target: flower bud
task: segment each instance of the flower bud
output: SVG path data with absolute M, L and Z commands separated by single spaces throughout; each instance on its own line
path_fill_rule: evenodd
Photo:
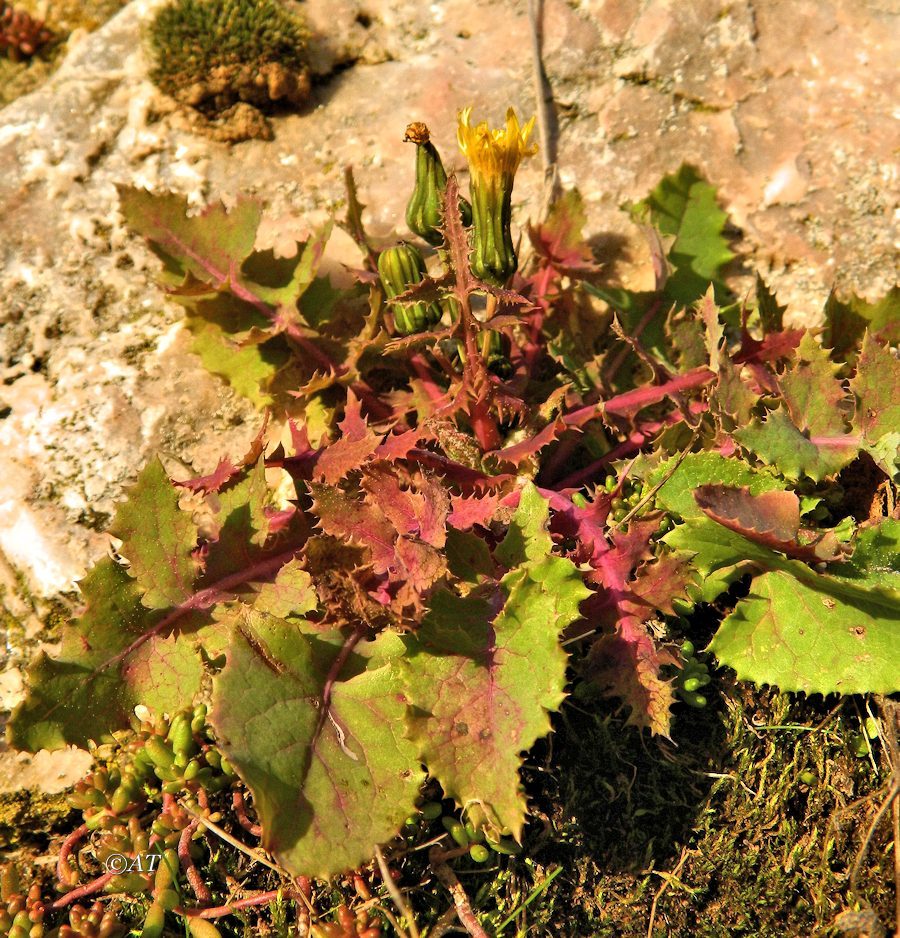
M 438 152 L 431 142 L 427 126 L 419 121 L 407 126 L 404 141 L 416 143 L 416 170 L 415 187 L 407 207 L 406 218 L 409 229 L 434 246 L 441 246 L 443 239 L 440 229 L 444 194 L 447 176 Z M 471 205 L 462 197 L 459 204 L 464 226 L 468 227 L 472 220 Z
M 422 281 L 426 275 L 425 262 L 420 252 L 412 245 L 401 243 L 382 252 L 378 260 L 378 269 L 381 283 L 386 295 L 389 300 L 405 292 L 412 286 Z M 435 302 L 419 302 L 414 304 L 392 303 L 391 307 L 397 332 L 403 336 L 424 331 L 440 321 L 442 314 L 439 304 Z

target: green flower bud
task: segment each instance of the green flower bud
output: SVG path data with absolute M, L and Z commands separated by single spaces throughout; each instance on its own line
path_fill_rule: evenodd
M 415 187 L 407 207 L 406 218 L 409 229 L 434 246 L 441 246 L 443 239 L 440 228 L 444 195 L 447 178 L 439 153 L 431 142 L 428 128 L 424 123 L 414 122 L 407 127 L 403 141 L 416 143 L 416 172 Z M 460 197 L 460 209 L 464 226 L 468 227 L 472 221 L 472 206 L 464 199 Z
M 403 243 L 382 252 L 378 260 L 378 269 L 381 283 L 388 300 L 406 291 L 412 286 L 422 281 L 426 275 L 425 261 L 420 252 L 412 245 Z M 403 336 L 424 331 L 440 321 L 443 312 L 436 302 L 408 304 L 390 303 L 397 332 Z

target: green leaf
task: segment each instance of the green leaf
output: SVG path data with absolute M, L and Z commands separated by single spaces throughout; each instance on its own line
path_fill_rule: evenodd
M 14 734 L 22 746 L 84 745 L 126 725 L 128 713 L 138 702 L 164 713 L 192 705 L 201 688 L 202 667 L 199 646 L 218 655 L 228 606 L 246 597 L 256 598 L 261 585 L 276 577 L 296 556 L 292 545 L 306 536 L 289 524 L 279 531 L 278 542 L 265 551 L 258 542 L 265 529 L 262 464 L 244 471 L 212 497 L 221 509 L 210 516 L 211 537 L 220 536 L 203 544 L 206 567 L 201 573 L 192 553 L 198 535 L 190 512 L 177 508 L 178 495 L 157 460 L 148 466 L 117 513 L 113 528 L 123 539 L 122 550 L 130 564 L 128 568 L 107 558 L 98 563 L 81 583 L 86 608 L 80 617 L 63 629 L 62 648 L 56 659 L 41 655 L 30 673 L 27 698 L 16 714 Z M 313 602 L 295 596 L 292 602 Z
M 418 631 L 409 637 L 404 672 L 410 704 L 409 733 L 418 754 L 449 796 L 462 805 L 479 804 L 496 828 L 508 828 L 519 838 L 525 817 L 525 801 L 519 780 L 520 754 L 550 730 L 549 712 L 558 708 L 564 697 L 567 657 L 559 642 L 561 631 L 579 616 L 578 604 L 590 594 L 572 562 L 549 555 L 550 538 L 546 531 L 548 508 L 532 486 L 527 486 L 501 551 L 503 562 L 516 564 L 501 581 L 499 595 L 458 597 L 446 589 L 437 593 Z
M 269 534 L 269 523 L 265 511 L 270 496 L 265 477 L 264 459 L 260 458 L 256 464 L 247 469 L 220 489 L 215 495 L 218 505 L 216 520 L 219 526 L 218 532 L 209 547 L 205 570 L 206 577 L 216 581 L 236 568 L 249 566 L 259 561 Z
M 142 593 L 142 603 L 150 609 L 161 609 L 180 604 L 190 595 L 199 568 L 192 554 L 197 544 L 197 528 L 189 515 L 178 508 L 179 493 L 170 480 L 158 458 L 154 459 L 143 470 L 136 483 L 127 493 L 127 500 L 118 509 L 111 533 L 122 540 L 121 554 L 128 562 L 130 575 L 135 578 Z
M 833 290 L 827 300 L 824 312 L 826 323 L 823 339 L 824 347 L 831 348 L 836 359 L 844 361 L 857 350 L 866 330 L 879 335 L 890 343 L 895 344 L 900 340 L 900 287 L 895 286 L 883 298 L 872 304 L 853 295 L 846 301 L 841 301 Z
M 171 273 L 190 274 L 202 281 L 221 287 L 235 277 L 242 263 L 252 251 L 261 216 L 261 205 L 251 200 L 241 198 L 230 212 L 221 204 L 212 204 L 199 214 L 188 217 L 188 203 L 184 196 L 171 193 L 156 194 L 132 187 L 119 187 L 120 207 L 129 226 L 146 238 L 161 257 Z
M 405 703 L 391 660 L 400 649 L 397 637 L 385 632 L 368 647 L 362 646 L 334 685 L 327 711 L 321 709 L 328 672 L 338 651 L 333 647 L 328 656 L 314 650 L 315 639 L 303 634 L 298 626 L 272 616 L 250 612 L 234 635 L 225 667 L 214 679 L 213 706 L 210 719 L 224 752 L 252 791 L 264 832 L 263 844 L 291 873 L 326 878 L 370 860 L 377 845 L 393 838 L 411 812 L 424 777 L 412 747 L 402 734 Z
M 857 548 L 845 575 L 843 566 L 828 576 L 807 572 L 798 580 L 795 568 L 767 572 L 754 580 L 749 594 L 723 622 L 709 647 L 719 659 L 736 670 L 738 678 L 776 686 L 783 691 L 804 691 L 808 693 L 896 693 L 900 686 L 900 522 L 889 521 L 861 533 Z M 873 561 L 891 566 L 874 566 Z
M 667 480 L 656 493 L 655 500 L 658 506 L 685 519 L 702 518 L 703 513 L 694 499 L 694 490 L 704 485 L 720 484 L 738 487 L 746 486 L 752 494 L 784 488 L 784 484 L 773 475 L 755 470 L 746 463 L 736 458 L 726 458 L 712 451 L 687 455 L 673 471 L 677 457 L 668 460 L 656 468 L 649 476 L 648 482 L 652 487 L 668 476 Z
M 666 284 L 665 292 L 668 297 L 686 306 L 698 300 L 705 292 L 710 283 L 714 283 L 722 295 L 726 292 L 721 280 L 721 269 L 735 257 L 722 233 L 728 216 L 718 207 L 715 188 L 703 179 L 694 167 L 684 163 L 676 174 L 666 176 L 646 199 L 637 204 L 636 208 L 649 210 L 651 222 L 664 235 L 674 236 L 674 241 L 668 251 L 668 259 L 674 269 Z
M 765 335 L 783 331 L 783 315 L 787 308 L 778 304 L 775 294 L 771 292 L 761 276 L 757 272 L 756 279 L 757 307 Z
M 864 338 L 857 364 L 857 371 L 849 386 L 857 398 L 856 414 L 853 423 L 854 429 L 862 435 L 868 450 L 889 475 L 894 475 L 899 467 L 897 447 L 900 430 L 900 363 L 887 348 L 881 345 L 869 333 Z
M 289 258 L 277 258 L 272 250 L 258 251 L 251 254 L 244 262 L 241 269 L 241 281 L 251 285 L 254 295 L 274 307 L 285 307 L 296 309 L 297 303 L 314 281 L 334 224 L 329 222 L 313 237 L 304 243 L 298 243 L 296 255 Z
M 250 603 L 256 611 L 263 612 L 278 618 L 299 618 L 318 607 L 318 598 L 309 573 L 301 567 L 300 561 L 295 559 L 282 567 L 272 583 L 265 583 L 258 589 L 256 598 Z
M 847 430 L 848 397 L 836 375 L 840 367 L 833 363 L 826 352 L 808 331 L 803 335 L 792 364 L 777 381 L 794 425 L 801 431 L 815 437 L 841 437 Z
M 242 346 L 230 339 L 228 333 L 215 323 L 198 317 L 189 317 L 186 324 L 193 337 L 192 351 L 200 357 L 205 368 L 226 380 L 236 392 L 260 408 L 271 406 L 273 399 L 267 391 L 279 370 L 287 364 L 291 354 L 281 339 Z
M 86 747 L 89 740 L 99 740 L 126 726 L 129 714 L 138 702 L 161 712 L 173 712 L 192 703 L 201 686 L 201 664 L 191 641 L 182 636 L 142 638 L 163 616 L 141 605 L 139 586 L 126 570 L 109 558 L 102 559 L 79 584 L 87 608 L 76 625 L 65 628 L 60 652 L 54 659 L 41 652 L 30 669 L 28 696 L 17 708 L 11 720 L 10 737 L 12 745 L 26 750 L 55 749 L 70 744 Z
M 773 466 L 788 479 L 798 479 L 806 475 L 815 481 L 820 481 L 838 472 L 855 458 L 859 450 L 859 439 L 849 435 L 810 439 L 799 430 L 784 411 L 776 410 L 764 421 L 756 419 L 748 426 L 735 432 L 733 437 L 768 465 Z
M 800 561 L 785 557 L 705 518 L 679 526 L 663 539 L 673 548 L 692 553 L 692 563 L 702 577 L 715 580 L 723 571 L 758 570 L 748 595 L 723 622 L 710 646 L 721 662 L 735 668 L 740 678 L 774 684 L 782 690 L 803 690 L 809 693 L 895 692 L 900 668 L 900 522 L 890 520 L 862 531 L 850 561 L 829 567 L 827 573 L 820 573 Z

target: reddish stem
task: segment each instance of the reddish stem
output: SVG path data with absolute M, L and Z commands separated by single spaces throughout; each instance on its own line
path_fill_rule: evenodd
M 637 430 L 631 434 L 627 440 L 612 448 L 607 454 L 583 468 L 567 476 L 558 482 L 555 487 L 561 490 L 582 487 L 602 469 L 614 461 L 624 458 L 640 450 L 664 425 L 660 423 L 654 423 Z
M 473 431 L 480 446 L 484 452 L 491 452 L 499 448 L 501 438 L 495 421 L 491 415 L 487 402 L 483 399 L 477 399 L 472 403 L 469 415 Z
M 73 883 L 73 875 L 77 882 L 77 876 L 68 861 L 73 851 L 80 840 L 88 834 L 87 824 L 82 824 L 77 828 L 66 838 L 61 847 L 57 863 L 57 877 L 60 882 L 67 885 Z
M 182 830 L 177 849 L 177 853 L 183 871 L 197 898 L 202 903 L 208 903 L 212 901 L 211 893 L 202 878 L 190 855 L 190 845 L 192 836 L 199 826 L 199 821 L 195 819 Z
M 114 872 L 108 872 L 103 874 L 91 882 L 72 890 L 52 904 L 52 909 L 59 909 L 78 899 L 95 894 L 103 890 L 106 886 L 117 874 Z
M 176 907 L 173 911 L 188 918 L 214 919 L 226 916 L 237 910 L 267 904 L 275 900 L 280 895 L 293 899 L 293 894 L 282 890 L 272 890 L 265 892 L 258 893 L 243 899 L 233 901 L 221 906 L 198 909 L 187 909 Z
M 703 387 L 715 379 L 717 375 L 707 368 L 703 367 L 678 375 L 663 384 L 637 388 L 595 404 L 580 408 L 562 417 L 568 425 L 580 427 L 605 413 L 624 416 L 660 401 L 670 395 L 681 391 Z
M 262 834 L 262 830 L 261 826 L 252 822 L 249 818 L 246 812 L 246 805 L 243 795 L 240 791 L 235 790 L 232 797 L 233 807 L 238 822 L 249 832 L 259 838 Z

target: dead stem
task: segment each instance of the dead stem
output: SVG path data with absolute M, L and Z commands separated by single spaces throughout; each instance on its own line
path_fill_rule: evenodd
M 442 858 L 443 852 L 436 847 L 429 852 L 429 860 L 437 877 L 445 887 L 451 893 L 459 920 L 468 933 L 474 938 L 489 938 L 476 917 L 464 888 L 449 865 Z
M 386 863 L 380 847 L 376 847 L 375 855 L 381 876 L 388 893 L 402 915 L 406 919 L 412 938 L 421 938 L 411 911 L 404 897 L 398 888 Z M 398 924 L 392 923 L 400 935 L 405 938 L 406 932 L 400 928 Z

